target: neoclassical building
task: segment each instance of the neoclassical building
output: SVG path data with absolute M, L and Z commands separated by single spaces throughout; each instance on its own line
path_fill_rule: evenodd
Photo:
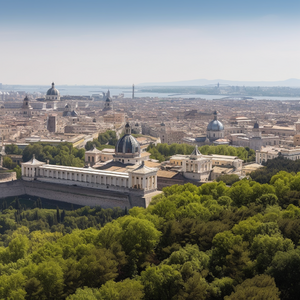
M 170 164 L 181 168 L 182 175 L 186 178 L 192 180 L 200 182 L 206 182 L 210 180 L 214 180 L 221 175 L 228 174 L 234 174 L 241 175 L 243 161 L 236 156 L 216 155 L 215 154 L 205 155 L 201 154 L 199 150 L 197 144 L 191 154 L 192 155 L 183 155 L 177 154 L 170 157 Z
M 116 146 L 114 161 L 102 169 L 95 169 L 88 166 L 82 168 L 56 165 L 50 165 L 49 162 L 45 163 L 37 160 L 34 154 L 31 160 L 22 164 L 22 179 L 28 181 L 37 181 L 58 184 L 70 185 L 109 191 L 119 192 L 135 196 L 143 197 L 147 194 L 149 199 L 149 194 L 157 191 L 157 169 L 148 167 L 144 164 L 144 159 L 140 151 L 140 146 L 136 139 L 130 133 L 129 123 L 126 128 L 127 132 L 118 142 Z
M 196 145 L 191 155 L 186 157 L 182 161 L 182 169 L 184 177 L 194 180 L 202 182 L 208 181 L 209 180 L 212 169 L 212 158 L 201 154 Z

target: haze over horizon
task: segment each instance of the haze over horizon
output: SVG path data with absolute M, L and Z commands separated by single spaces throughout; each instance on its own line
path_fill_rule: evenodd
M 67 84 L 94 85 L 129 85 L 133 83 L 186 81 L 192 78 L 222 79 L 237 81 L 282 81 L 292 78 L 300 78 L 300 44 L 297 38 L 300 21 L 300 1 L 253 1 L 247 4 L 234 0 L 225 3 L 220 0 L 212 2 L 189 0 L 185 2 L 177 1 L 166 1 L 162 3 L 156 0 L 142 3 L 134 0 L 125 2 L 118 0 L 108 2 L 90 1 L 54 1 L 47 3 L 31 0 L 24 2 L 17 0 L 1 3 L 0 34 L 1 47 L 0 66 L 0 81 L 4 84 L 15 84 L 48 85 L 53 81 L 59 85 Z

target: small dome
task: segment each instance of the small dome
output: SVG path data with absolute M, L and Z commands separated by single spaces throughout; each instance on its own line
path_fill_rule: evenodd
M 108 98 L 107 97 L 106 102 L 111 102 L 111 100 L 112 99 Z
M 253 128 L 256 129 L 260 128 L 259 127 L 259 125 L 257 121 L 256 121 Z
M 140 145 L 136 139 L 131 135 L 130 134 L 126 134 L 118 141 L 116 146 L 115 149 L 116 154 L 126 154 L 139 155 L 140 153 Z
M 47 96 L 53 96 L 57 95 L 57 96 L 59 95 L 59 91 L 55 88 L 55 85 L 53 81 L 52 86 L 47 92 Z
M 129 128 L 130 126 L 128 122 L 127 122 L 125 126 L 125 128 Z

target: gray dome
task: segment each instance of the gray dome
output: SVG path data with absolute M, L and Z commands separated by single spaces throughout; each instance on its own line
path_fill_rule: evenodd
M 219 121 L 218 120 L 214 120 L 210 122 L 207 127 L 207 131 L 219 131 L 224 130 L 224 128 L 223 124 Z
M 207 131 L 220 131 L 224 130 L 224 128 L 223 124 L 219 121 L 218 120 L 218 112 L 216 111 L 215 110 L 213 114 L 214 116 L 214 120 L 209 123 L 207 127 Z
M 117 143 L 115 150 L 116 154 L 128 154 L 139 155 L 140 151 L 140 145 L 136 139 L 131 135 L 129 134 L 125 134 Z
M 259 128 L 259 125 L 257 121 L 256 121 L 253 128 L 255 129 Z
M 55 87 L 54 81 L 52 84 L 52 88 L 51 88 L 48 90 L 46 95 L 51 96 L 51 95 L 56 96 L 54 95 L 58 96 L 59 94 L 59 92 Z

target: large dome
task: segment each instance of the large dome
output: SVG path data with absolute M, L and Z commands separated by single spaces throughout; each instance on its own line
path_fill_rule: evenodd
M 53 83 L 52 82 L 52 87 L 48 90 L 46 95 L 49 96 L 57 96 L 59 95 L 59 91 L 55 88 L 55 84 Z
M 218 120 L 214 120 L 210 122 L 207 127 L 207 131 L 219 131 L 224 130 L 224 128 L 223 124 L 219 121 Z
M 125 155 L 130 155 L 130 154 L 135 156 L 140 154 L 140 145 L 136 139 L 130 134 L 125 134 L 117 143 L 115 150 L 116 155 L 120 154 Z
M 214 120 L 213 120 L 209 123 L 207 127 L 207 131 L 220 131 L 224 130 L 224 128 L 223 124 L 219 121 L 218 122 L 217 116 L 218 114 L 216 110 L 213 114 L 214 116 Z

